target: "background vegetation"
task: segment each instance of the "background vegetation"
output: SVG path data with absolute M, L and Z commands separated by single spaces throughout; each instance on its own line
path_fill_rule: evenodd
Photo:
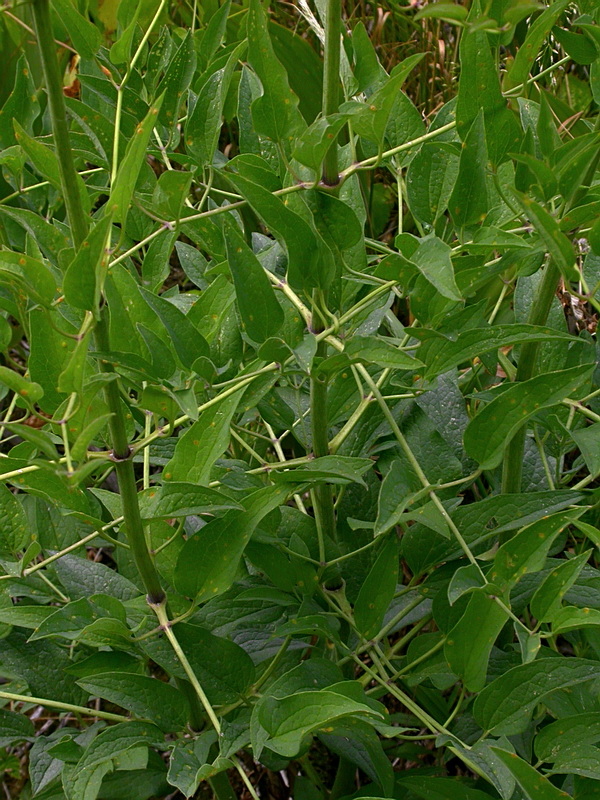
M 600 797 L 600 517 L 600 395 L 596 337 L 600 280 L 600 11 L 596 0 L 474 0 L 470 3 L 284 3 L 152 0 L 33 0 L 0 6 L 0 38 L 4 79 L 0 84 L 0 748 L 6 797 L 79 800 L 178 798 L 521 800 Z

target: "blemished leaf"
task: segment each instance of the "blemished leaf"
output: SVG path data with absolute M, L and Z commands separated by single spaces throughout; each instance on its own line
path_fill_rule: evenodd
M 516 431 L 541 409 L 556 405 L 587 382 L 591 374 L 591 365 L 584 365 L 556 372 L 541 374 L 529 380 L 512 385 L 480 410 L 468 425 L 464 435 L 465 451 L 485 469 L 491 468 L 499 463 L 504 449 Z
M 5 149 L 15 144 L 13 122 L 15 118 L 27 132 L 31 134 L 31 126 L 39 114 L 40 108 L 34 84 L 26 56 L 22 52 L 15 67 L 15 80 L 14 87 L 0 110 L 0 149 Z
M 263 89 L 263 94 L 252 103 L 252 119 L 257 132 L 289 150 L 291 142 L 306 127 L 298 108 L 298 98 L 290 88 L 287 72 L 275 54 L 267 25 L 266 15 L 260 0 L 251 0 L 249 5 L 247 29 L 248 35 L 248 59 L 259 78 Z
M 514 753 L 508 752 L 496 747 L 492 747 L 493 752 L 502 760 L 512 773 L 527 800 L 558 800 L 571 797 L 571 796 L 555 787 L 548 779 L 544 777 L 533 767 Z
M 199 418 L 178 440 L 173 457 L 164 468 L 163 476 L 166 481 L 183 481 L 207 486 L 215 461 L 226 449 L 230 439 L 230 427 L 231 421 L 242 395 L 241 391 L 233 394 L 202 412 Z
M 600 676 L 600 665 L 597 661 L 579 658 L 552 658 L 546 657 L 509 669 L 484 688 L 476 699 L 473 708 L 475 720 L 487 731 L 496 735 L 509 735 L 522 732 L 526 728 L 535 707 L 547 696 L 558 690 L 596 679 Z
M 192 797 L 196 791 L 200 782 L 198 775 L 199 769 L 209 761 L 209 751 L 216 738 L 216 732 L 206 731 L 192 740 L 183 739 L 175 742 L 170 755 L 167 779 L 169 783 L 179 789 L 185 797 Z
M 572 558 L 567 559 L 548 574 L 536 591 L 530 603 L 531 612 L 536 619 L 543 622 L 551 620 L 560 607 L 562 599 L 577 579 L 593 551 L 588 550 Z
M 285 486 L 270 486 L 254 492 L 244 499 L 244 511 L 233 510 L 207 524 L 187 540 L 178 557 L 176 576 L 176 586 L 181 593 L 189 597 L 195 597 L 197 602 L 218 596 L 229 589 L 233 582 L 245 547 L 255 528 L 266 515 L 280 505 L 283 498 L 287 496 L 288 491 Z
M 328 690 L 310 691 L 301 691 L 287 697 L 279 698 L 267 697 L 261 705 L 259 715 L 260 723 L 268 733 L 267 746 L 275 752 L 287 757 L 293 757 L 298 754 L 306 738 L 312 733 L 333 721 L 351 715 L 358 715 L 381 718 L 381 714 L 365 703 L 336 692 L 335 685 Z
M 115 181 L 111 188 L 111 192 L 108 202 L 108 211 L 112 212 L 114 221 L 123 223 L 127 216 L 128 211 L 135 189 L 136 184 L 146 153 L 152 130 L 156 126 L 160 110 L 165 96 L 161 95 L 151 106 L 145 119 L 137 125 L 133 138 L 129 142 L 126 153 L 120 163 Z
M 594 627 L 600 625 L 600 610 L 585 607 L 581 608 L 570 606 L 564 606 L 553 614 L 551 620 L 552 634 L 562 634 L 574 630 L 587 627 Z
M 508 72 L 506 80 L 506 88 L 514 87 L 526 81 L 536 58 L 548 34 L 562 13 L 569 4 L 570 0 L 556 0 L 537 17 L 530 26 L 524 41 L 519 48 L 516 56 Z
M 396 536 L 392 533 L 383 545 L 370 571 L 362 585 L 354 605 L 354 618 L 358 630 L 365 639 L 369 639 L 377 634 L 381 628 L 386 611 L 394 595 L 398 578 L 399 562 L 399 548 Z
M 504 590 L 511 589 L 522 576 L 530 572 L 536 572 L 543 568 L 550 547 L 557 536 L 583 513 L 585 509 L 577 509 L 548 516 L 531 524 L 520 531 L 501 546 L 496 553 L 492 569 L 488 576 L 490 581 Z
M 244 239 L 236 223 L 232 221 L 227 227 L 226 240 L 228 262 L 233 278 L 238 306 L 244 328 L 249 337 L 260 344 L 278 333 L 284 321 L 284 313 L 264 269 Z
M 178 111 L 192 80 L 196 65 L 196 54 L 192 32 L 188 31 L 180 46 L 171 58 L 166 72 L 157 89 L 157 94 L 163 98 L 158 114 L 158 122 L 168 127 L 174 126 L 178 118 Z
M 338 135 L 347 120 L 347 115 L 341 114 L 334 114 L 327 117 L 319 117 L 301 135 L 296 141 L 292 157 L 303 164 L 318 172 L 325 156 L 330 147 L 334 145 Z
M 40 261 L 24 254 L 0 249 L 0 283 L 10 286 L 22 291 L 34 301 L 48 307 L 54 299 L 57 287 L 53 276 L 49 269 Z
M 31 381 L 24 377 L 19 373 L 4 366 L 0 366 L 0 385 L 4 386 L 15 393 L 28 404 L 35 404 L 43 397 L 44 391 L 41 385 Z
M 189 707 L 186 699 L 175 687 L 155 678 L 127 672 L 98 673 L 76 681 L 89 695 L 103 698 L 130 711 L 138 717 L 153 722 L 157 727 L 166 732 L 179 731 L 184 727 L 189 715 Z
M 573 751 L 576 747 L 581 745 L 596 744 L 600 739 L 600 712 L 590 712 L 560 719 L 551 723 L 540 730 L 535 738 L 534 747 L 536 755 L 541 761 L 552 763 L 566 751 Z
M 509 617 L 505 608 L 496 601 L 496 597 L 486 594 L 482 591 L 476 591 L 470 595 L 465 613 L 448 634 L 444 649 L 444 653 L 452 671 L 463 679 L 464 686 L 470 691 L 476 692 L 481 690 L 485 685 L 489 659 L 492 648 L 499 634 Z

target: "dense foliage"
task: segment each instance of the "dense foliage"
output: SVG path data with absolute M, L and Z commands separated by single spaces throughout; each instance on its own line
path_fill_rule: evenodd
M 526 800 L 600 797 L 600 384 L 595 340 L 600 282 L 600 9 L 596 0 L 480 0 L 455 4 L 285 3 L 147 0 L 35 0 L 1 7 L 0 26 L 5 79 L 0 87 L 0 738 L 5 794 L 24 800 L 145 800 L 163 798 Z

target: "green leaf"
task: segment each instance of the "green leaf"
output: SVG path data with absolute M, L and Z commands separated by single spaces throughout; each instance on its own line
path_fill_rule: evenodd
M 54 0 L 53 8 L 68 32 L 74 47 L 82 58 L 91 59 L 96 55 L 102 43 L 102 36 L 98 27 L 80 13 L 70 0 Z
M 179 643 L 182 648 L 211 703 L 217 705 L 237 702 L 246 692 L 255 678 L 255 668 L 251 658 L 242 647 L 229 639 L 215 635 L 205 628 L 194 624 L 178 623 L 174 628 Z M 143 641 L 145 653 L 174 677 L 186 679 L 186 675 L 169 643 L 165 638 L 153 637 Z
M 372 468 L 373 464 L 371 459 L 345 456 L 323 456 L 312 460 L 299 467 L 293 467 L 289 469 L 273 471 L 272 476 L 274 481 L 285 482 L 326 482 L 335 484 L 358 483 L 365 485 L 361 475 Z
M 540 761 L 552 763 L 570 752 L 576 752 L 577 747 L 581 745 L 597 744 L 600 740 L 600 712 L 590 712 L 560 719 L 547 725 L 540 730 L 535 739 L 534 745 L 535 753 Z
M 457 178 L 448 203 L 449 210 L 455 225 L 462 228 L 482 222 L 489 208 L 486 173 L 488 158 L 486 142 L 484 115 L 482 110 L 474 120 L 466 135 L 461 152 Z
M 151 106 L 145 119 L 137 125 L 133 137 L 129 143 L 124 157 L 120 163 L 117 173 L 107 204 L 108 211 L 113 213 L 115 222 L 124 223 L 135 189 L 136 184 L 146 153 L 152 130 L 156 126 L 159 113 L 165 96 L 161 95 Z
M 38 401 L 41 408 L 49 413 L 53 413 L 65 397 L 58 390 L 58 385 L 61 374 L 66 369 L 75 348 L 75 340 L 65 333 L 76 334 L 76 329 L 70 326 L 65 319 L 56 312 L 46 312 L 41 309 L 35 309 L 30 312 L 29 317 L 30 337 L 29 335 L 30 354 L 28 365 L 31 379 L 43 388 L 43 396 Z M 59 330 L 51 324 L 50 313 L 54 316 L 55 323 Z
M 170 481 L 158 487 L 148 489 L 140 498 L 140 508 L 143 518 L 148 519 L 183 517 L 195 514 L 200 514 L 240 508 L 238 503 L 216 490 L 203 487 L 191 482 Z
M 524 41 L 519 49 L 506 77 L 505 88 L 510 88 L 525 83 L 540 50 L 550 31 L 562 13 L 570 5 L 570 0 L 557 0 L 544 10 L 530 26 Z
M 230 426 L 233 415 L 243 394 L 242 390 L 203 411 L 197 421 L 178 438 L 173 457 L 164 468 L 163 476 L 166 481 L 185 481 L 207 486 L 215 460 L 220 457 L 227 447 L 230 439 Z
M 234 70 L 238 62 L 243 55 L 246 48 L 246 43 L 242 42 L 235 49 L 229 57 L 224 67 L 212 73 L 200 88 L 197 101 L 185 127 L 185 137 L 186 151 L 193 155 L 200 166 L 208 166 L 212 165 L 221 129 L 223 110 Z
M 569 525 L 584 513 L 585 509 L 576 509 L 572 511 L 567 511 L 545 517 L 520 530 L 517 534 L 501 545 L 495 556 L 493 567 L 487 578 L 494 584 L 500 586 L 503 590 L 512 588 L 520 579 L 523 575 L 541 570 L 545 563 L 549 549 L 557 536 Z
M 510 735 L 524 731 L 536 706 L 544 701 L 545 697 L 560 689 L 568 689 L 578 684 L 600 677 L 600 664 L 596 661 L 571 657 L 551 658 L 547 657 L 509 669 L 485 687 L 475 700 L 473 712 L 476 721 L 485 730 L 496 735 Z
M 242 554 L 255 528 L 264 517 L 282 503 L 288 492 L 285 486 L 270 486 L 254 492 L 244 500 L 245 511 L 230 511 L 222 517 L 212 520 L 187 540 L 178 557 L 175 582 L 177 590 L 189 597 L 195 597 L 198 602 L 222 594 L 233 584 Z
M 164 746 L 164 736 L 154 725 L 133 721 L 125 723 L 120 723 L 100 732 L 86 749 L 74 768 L 72 774 L 65 780 L 63 775 L 63 782 L 68 800 L 94 800 L 98 794 L 102 777 L 115 768 L 116 762 L 112 759 L 122 759 L 133 750 L 142 746 Z
M 492 747 L 493 752 L 497 755 L 510 770 L 527 800 L 561 800 L 561 798 L 570 798 L 570 795 L 557 789 L 549 780 L 541 775 L 537 770 L 515 754 L 496 747 Z
M 454 271 L 451 259 L 451 247 L 436 236 L 431 236 L 420 240 L 418 247 L 411 256 L 412 261 L 427 281 L 433 285 L 442 296 L 452 300 L 460 301 L 462 297 L 454 279 Z
M 397 536 L 393 532 L 382 546 L 375 561 L 362 585 L 354 605 L 354 618 L 358 630 L 364 638 L 368 640 L 374 637 L 381 628 L 385 614 L 394 596 L 398 579 L 399 563 L 399 550 Z
M 285 205 L 282 199 L 274 195 L 270 191 L 238 174 L 228 173 L 230 180 L 266 225 L 286 248 L 288 257 L 287 277 L 291 286 L 298 289 L 326 288 L 333 277 L 333 270 L 323 268 L 328 262 L 324 261 L 319 251 L 319 244 L 314 231 L 305 220 Z
M 177 122 L 179 109 L 193 77 L 196 65 L 196 55 L 192 31 L 188 30 L 183 40 L 174 55 L 170 58 L 167 70 L 157 90 L 157 94 L 163 98 L 158 114 L 158 122 L 168 128 L 172 128 Z
M 28 404 L 26 405 L 32 405 L 36 403 L 43 397 L 44 391 L 40 384 L 31 381 L 24 377 L 19 373 L 4 366 L 0 366 L 0 385 L 6 386 L 9 390 L 14 392 Z
M 462 678 L 465 686 L 469 691 L 476 692 L 481 690 L 485 685 L 490 653 L 499 634 L 509 617 L 507 611 L 492 597 L 482 591 L 471 593 L 465 613 L 449 633 L 444 648 L 444 653 L 451 670 Z
M 424 800 L 489 800 L 490 794 L 468 787 L 455 778 L 443 778 L 428 776 L 406 776 L 402 775 L 396 780 L 399 785 Z M 429 7 L 433 8 L 437 5 L 447 5 L 440 3 Z
M 453 144 L 442 142 L 426 142 L 411 161 L 406 175 L 407 201 L 410 209 L 414 216 L 421 222 L 431 226 L 445 211 L 457 178 L 459 169 L 459 152 Z
M 464 141 L 480 113 L 484 115 L 485 125 L 481 125 L 480 136 L 485 130 L 485 139 L 490 160 L 495 165 L 501 164 L 505 159 L 508 152 L 517 151 L 521 136 L 520 127 L 514 114 L 509 109 L 501 91 L 495 57 L 492 53 L 488 35 L 478 23 L 482 13 L 480 1 L 471 5 L 467 28 L 462 34 L 460 44 L 460 74 L 456 112 L 457 131 Z M 484 145 L 480 141 L 479 147 L 483 154 Z M 477 194 L 481 193 L 478 176 L 478 187 Z M 482 165 L 487 164 L 487 155 Z
M 566 606 L 561 608 L 553 614 L 551 621 L 552 625 L 552 634 L 560 634 L 581 628 L 600 625 L 600 610 L 591 608 L 580 608 L 572 606 Z
M 541 374 L 529 380 L 513 384 L 480 410 L 468 425 L 464 435 L 465 451 L 485 469 L 493 468 L 500 463 L 504 449 L 516 431 L 541 409 L 556 405 L 578 388 L 584 386 L 589 379 L 592 367 L 587 364 L 560 371 Z
M 390 761 L 374 728 L 369 724 L 355 717 L 348 717 L 328 724 L 326 732 L 321 732 L 317 735 L 329 751 L 338 755 L 359 768 L 385 792 L 390 794 L 393 790 L 394 774 Z
M 517 324 L 496 325 L 485 328 L 478 327 L 463 331 L 459 331 L 457 335 L 445 336 L 438 331 L 414 331 L 415 337 L 424 339 L 418 351 L 419 358 L 426 363 L 425 377 L 432 378 L 488 352 L 529 341 L 547 341 L 553 339 L 567 341 L 570 336 L 562 331 L 544 327 L 521 323 Z
M 319 117 L 307 128 L 297 140 L 292 156 L 295 160 L 319 173 L 324 157 L 329 149 L 337 139 L 339 133 L 347 120 L 347 115 L 341 114 L 333 114 L 327 117 Z
M 60 457 L 55 444 L 53 440 L 48 432 L 32 428 L 25 424 L 5 422 L 2 426 L 17 436 L 34 445 L 38 451 L 45 454 L 52 460 L 58 461 Z
M 440 19 L 445 21 L 461 23 L 465 21 L 468 15 L 468 9 L 464 7 L 451 2 L 433 2 L 420 10 L 414 17 L 415 20 L 426 18 Z
M 409 74 L 422 59 L 425 54 L 420 53 L 410 56 L 396 66 L 384 85 L 371 95 L 366 103 L 359 103 L 355 101 L 344 103 L 340 106 L 340 113 L 351 115 L 352 128 L 357 134 L 376 143 L 381 150 L 388 122 L 399 91 Z
M 177 355 L 181 363 L 185 368 L 190 369 L 196 360 L 201 357 L 209 358 L 210 354 L 208 344 L 205 339 L 183 312 L 174 304 L 162 296 L 153 294 L 144 288 L 140 288 L 141 294 L 150 308 L 155 312 L 165 327 Z
M 17 62 L 15 69 L 15 80 L 14 87 L 0 110 L 0 151 L 15 144 L 13 120 L 17 119 L 24 129 L 31 133 L 32 124 L 39 114 L 40 108 L 35 85 L 32 79 L 28 62 L 23 52 Z
M 0 746 L 5 747 L 25 741 L 34 739 L 35 731 L 32 721 L 26 715 L 17 713 L 4 709 L 0 709 Z
M 112 63 L 116 65 L 129 61 L 131 52 L 132 43 L 138 22 L 138 18 L 143 7 L 142 3 L 133 4 L 133 14 L 127 25 L 116 40 L 110 49 L 109 57 Z
M 548 622 L 559 609 L 564 596 L 575 582 L 589 559 L 592 549 L 571 558 L 567 559 L 548 574 L 536 591 L 530 603 L 531 614 L 540 622 Z
M 331 722 L 350 715 L 382 717 L 379 713 L 374 711 L 366 702 L 360 702 L 335 691 L 336 685 L 327 690 L 311 691 L 301 691 L 284 698 L 267 697 L 260 706 L 259 715 L 260 723 L 270 736 L 266 743 L 269 749 L 286 757 L 294 757 L 299 753 L 305 740 L 311 734 L 326 726 Z
M 0 283 L 7 284 L 16 290 L 21 291 L 36 302 L 44 306 L 50 306 L 55 297 L 57 287 L 53 276 L 49 269 L 40 261 L 24 254 L 0 249 Z
M 346 355 L 353 362 L 360 361 L 375 364 L 385 368 L 411 370 L 419 369 L 422 363 L 383 338 L 377 338 L 373 336 L 354 335 L 346 345 L 341 358 Z M 321 365 L 324 367 L 337 356 L 333 356 Z M 346 362 L 344 358 L 342 362 L 344 366 Z
M 306 126 L 298 109 L 298 98 L 290 88 L 287 72 L 275 54 L 267 26 L 266 15 L 260 0 L 250 0 L 247 19 L 248 57 L 250 63 L 261 81 L 263 94 L 252 102 L 252 118 L 256 131 L 289 150 L 291 142 Z
M 14 556 L 23 549 L 30 539 L 30 533 L 26 515 L 20 502 L 5 485 L 0 484 L 0 555 L 5 556 Z
M 68 303 L 79 309 L 97 311 L 100 298 L 100 291 L 103 281 L 104 270 L 107 264 L 110 245 L 110 234 L 112 226 L 112 218 L 109 214 L 96 223 L 82 243 L 73 260 L 66 269 L 62 284 L 63 292 Z
M 274 290 L 262 266 L 244 239 L 236 223 L 232 221 L 227 225 L 226 243 L 228 263 L 234 280 L 237 302 L 244 329 L 252 340 L 261 343 L 278 333 L 284 322 L 284 312 L 275 295 Z
M 579 448 L 592 478 L 596 477 L 600 472 L 600 421 L 584 428 L 578 429 L 571 432 L 571 436 Z
M 185 725 L 189 716 L 189 706 L 183 695 L 173 686 L 157 679 L 128 672 L 110 672 L 97 674 L 77 680 L 77 683 L 91 695 L 105 699 L 130 711 L 140 718 L 149 720 L 154 723 L 162 730 L 168 732 L 180 731 Z
M 216 739 L 216 732 L 206 731 L 192 740 L 184 739 L 175 742 L 169 760 L 169 769 L 167 777 L 168 783 L 179 789 L 186 798 L 194 795 L 200 782 L 198 774 L 199 769 L 209 762 L 209 751 Z

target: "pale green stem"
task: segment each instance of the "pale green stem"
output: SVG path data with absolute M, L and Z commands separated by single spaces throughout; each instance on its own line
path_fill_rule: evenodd
M 128 717 L 121 715 L 97 710 L 77 705 L 55 701 L 45 698 L 34 697 L 2 691 L 0 691 L 0 698 L 16 702 L 20 702 L 38 705 L 67 712 L 105 719 L 109 721 L 120 722 L 128 722 L 132 720 Z

